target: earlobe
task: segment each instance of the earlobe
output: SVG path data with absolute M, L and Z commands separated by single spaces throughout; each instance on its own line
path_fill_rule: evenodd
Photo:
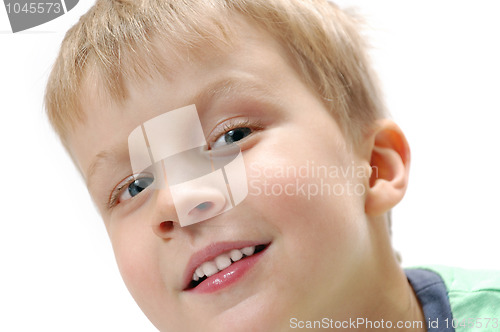
M 370 164 L 372 171 L 369 183 L 365 204 L 365 211 L 368 215 L 377 216 L 384 214 L 397 204 L 403 197 L 407 187 L 409 175 L 410 157 L 410 152 L 408 143 L 401 129 L 391 120 L 384 119 L 377 121 L 376 127 L 371 136 L 372 146 L 370 158 Z

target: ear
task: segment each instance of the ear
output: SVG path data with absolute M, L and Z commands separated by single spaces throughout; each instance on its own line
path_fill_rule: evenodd
M 367 215 L 374 216 L 380 216 L 388 211 L 401 201 L 406 191 L 409 176 L 410 158 L 410 152 L 408 143 L 402 131 L 393 121 L 387 119 L 377 120 L 375 129 L 372 133 L 370 140 L 372 142 L 370 163 L 372 171 L 370 178 L 365 204 L 365 211 Z

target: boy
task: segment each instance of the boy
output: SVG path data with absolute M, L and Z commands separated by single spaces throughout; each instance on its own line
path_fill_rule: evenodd
M 480 318 L 489 318 L 487 329 L 496 329 L 500 323 L 498 276 L 484 274 L 482 284 L 471 286 L 460 270 L 432 269 L 402 270 L 389 242 L 388 212 L 405 196 L 411 155 L 402 131 L 386 116 L 355 20 L 327 2 L 299 0 L 169 1 L 101 0 L 68 32 L 48 83 L 46 101 L 49 117 L 82 174 L 106 225 L 124 281 L 142 310 L 160 331 L 279 331 L 300 328 L 389 329 L 422 331 L 429 330 L 450 331 L 465 318 L 470 327 L 479 327 Z M 184 184 L 208 174 L 200 165 L 211 164 L 224 152 L 230 159 L 209 171 L 220 173 L 227 191 L 211 182 L 189 187 Z M 242 156 L 244 172 L 230 173 L 228 165 Z M 173 152 L 156 153 L 155 146 L 171 148 Z M 242 191 L 243 200 L 234 200 L 235 193 Z M 194 151 L 188 156 L 174 151 Z

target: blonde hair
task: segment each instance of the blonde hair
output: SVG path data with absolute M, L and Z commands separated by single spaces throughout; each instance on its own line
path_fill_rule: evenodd
M 64 143 L 68 134 L 74 126 L 85 121 L 85 115 L 81 106 L 82 91 L 89 76 L 95 77 L 102 87 L 101 91 L 115 102 L 124 102 L 128 94 L 125 83 L 129 80 L 139 81 L 155 74 L 168 75 L 169 68 L 165 66 L 156 38 L 161 37 L 174 52 L 188 49 L 190 54 L 201 55 L 201 45 L 208 43 L 216 49 L 224 50 L 224 46 L 230 44 L 232 14 L 239 13 L 265 28 L 289 53 L 296 68 L 306 84 L 315 90 L 349 137 L 359 138 L 377 118 L 384 116 L 385 112 L 375 76 L 370 68 L 365 44 L 359 33 L 359 21 L 325 0 L 97 0 L 96 4 L 67 32 L 47 84 L 45 103 L 50 122 Z

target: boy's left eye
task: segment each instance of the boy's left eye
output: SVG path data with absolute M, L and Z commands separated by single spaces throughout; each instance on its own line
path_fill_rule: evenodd
M 247 127 L 239 127 L 230 130 L 221 135 L 215 142 L 211 144 L 211 148 L 214 149 L 223 147 L 241 140 L 250 135 L 253 131 L 251 128 Z

